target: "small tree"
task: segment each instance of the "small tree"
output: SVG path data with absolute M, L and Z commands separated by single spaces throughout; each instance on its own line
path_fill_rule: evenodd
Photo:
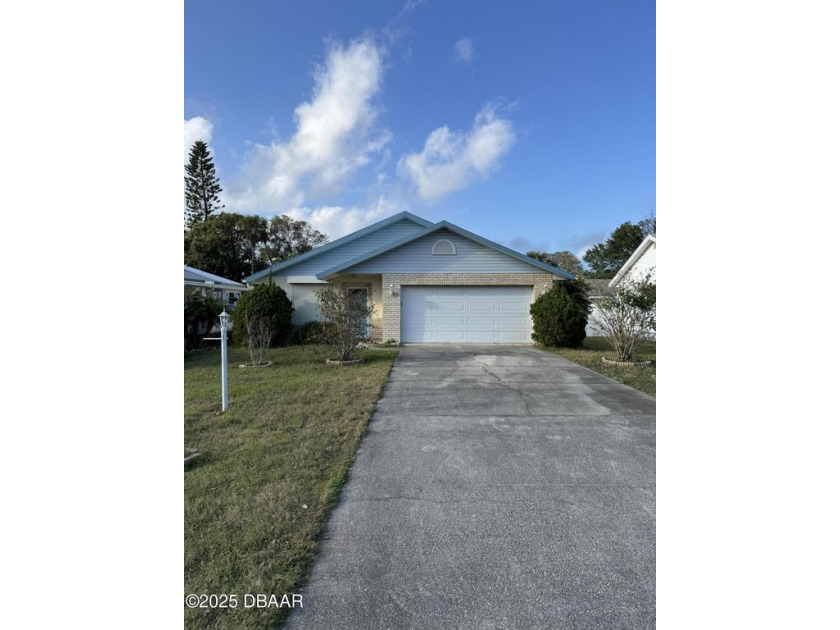
M 271 282 L 266 284 L 260 284 L 245 292 L 237 303 L 233 314 L 234 326 L 234 337 L 237 342 L 250 347 L 250 338 L 247 321 L 251 324 L 254 331 L 263 325 L 259 322 L 265 317 L 270 332 L 269 345 L 275 347 L 283 343 L 287 338 L 291 330 L 291 317 L 294 309 L 284 290 L 276 284 Z
M 264 355 L 270 346 L 273 336 L 271 323 L 271 319 L 265 315 L 259 315 L 251 311 L 244 314 L 244 324 L 246 337 L 246 341 L 251 361 L 251 365 L 260 365 L 264 363 Z
M 533 329 L 532 338 L 543 346 L 552 347 L 578 347 L 586 336 L 586 326 L 591 307 L 587 298 L 585 284 L 580 281 L 566 281 L 555 283 L 551 290 L 537 298 L 530 309 L 533 320 Z
M 627 277 L 607 295 L 590 298 L 600 316 L 594 324 L 604 335 L 616 353 L 619 361 L 632 361 L 636 358 L 640 343 L 649 338 L 656 328 L 656 285 L 652 278 L 652 271 L 641 277 Z
M 326 344 L 338 353 L 337 359 L 344 361 L 351 360 L 357 356 L 360 342 L 364 341 L 369 337 L 368 324 L 373 308 L 368 302 L 365 296 L 347 291 L 331 285 L 324 289 L 317 292 L 316 297 L 322 315 L 327 322 L 324 328 L 324 340 Z

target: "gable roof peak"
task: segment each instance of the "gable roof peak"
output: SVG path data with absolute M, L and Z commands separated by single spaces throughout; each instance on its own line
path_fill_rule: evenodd
M 630 270 L 633 266 L 652 245 L 657 245 L 656 236 L 652 234 L 648 234 L 634 251 L 629 258 L 609 282 L 609 286 L 612 287 L 616 285 Z
M 402 220 L 412 221 L 425 230 L 434 225 L 429 221 L 407 211 L 402 211 L 398 213 L 355 231 L 342 237 L 288 260 L 276 264 L 270 269 L 268 268 L 244 278 L 244 282 L 253 282 L 285 268 L 326 252 Z
M 495 250 L 565 279 L 574 279 L 573 274 L 529 257 L 521 253 L 496 243 L 447 221 L 443 220 L 435 224 L 431 224 L 425 229 L 388 244 L 348 261 L 316 274 L 316 277 L 323 280 L 334 274 L 339 273 L 360 263 L 385 253 L 442 229 L 446 229 L 458 235 Z

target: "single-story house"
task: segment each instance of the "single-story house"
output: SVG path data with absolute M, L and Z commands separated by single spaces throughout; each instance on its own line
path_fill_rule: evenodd
M 625 278 L 630 279 L 639 279 L 644 277 L 650 272 L 651 278 L 655 283 L 656 263 L 656 237 L 653 235 L 647 235 L 630 257 L 609 282 L 609 287 L 614 287 L 620 284 Z
M 322 246 L 245 278 L 249 284 L 273 281 L 283 288 L 294 306 L 293 325 L 321 319 L 315 293 L 329 283 L 365 295 L 374 309 L 369 327 L 371 340 L 407 343 L 531 343 L 532 324 L 529 307 L 537 297 L 551 288 L 553 282 L 574 278 L 572 274 L 528 257 L 446 221 L 433 223 L 408 212 L 402 212 Z
M 218 276 L 190 266 L 184 265 L 184 294 L 185 300 L 198 288 L 204 296 L 211 295 L 216 298 L 222 300 L 225 305 L 234 305 L 248 287 L 244 284 Z

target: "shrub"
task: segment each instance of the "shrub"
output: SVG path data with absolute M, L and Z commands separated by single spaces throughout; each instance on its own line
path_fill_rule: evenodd
M 260 284 L 245 292 L 237 303 L 233 314 L 234 328 L 234 339 L 240 344 L 250 348 L 261 341 L 253 336 L 260 330 L 269 335 L 271 347 L 276 347 L 285 342 L 291 331 L 291 317 L 294 309 L 285 292 L 279 285 L 270 282 L 266 284 Z M 250 321 L 253 338 L 249 340 L 247 323 Z M 264 318 L 268 321 L 260 323 Z
M 338 353 L 337 359 L 344 361 L 354 358 L 358 353 L 358 344 L 369 337 L 368 324 L 373 308 L 365 298 L 334 286 L 330 286 L 317 292 L 316 295 L 320 310 L 326 321 L 324 328 L 324 342 Z
M 608 295 L 592 299 L 599 316 L 596 326 L 605 336 L 616 353 L 619 361 L 633 361 L 636 357 L 640 343 L 651 336 L 656 328 L 656 285 L 652 278 L 652 272 L 643 277 L 624 280 Z
M 196 289 L 184 302 L 184 329 L 185 349 L 190 350 L 200 347 L 204 336 L 208 335 L 215 324 L 219 323 L 219 315 L 223 309 L 222 302 L 210 296 L 202 295 L 200 289 Z
M 586 336 L 586 326 L 591 307 L 587 298 L 585 284 L 574 279 L 562 282 L 556 282 L 551 290 L 537 298 L 530 309 L 533 321 L 533 329 L 532 338 L 541 345 L 549 347 L 579 347 Z
M 299 326 L 294 333 L 294 342 L 302 344 L 319 344 L 324 343 L 325 326 L 324 322 L 316 320 L 310 320 Z

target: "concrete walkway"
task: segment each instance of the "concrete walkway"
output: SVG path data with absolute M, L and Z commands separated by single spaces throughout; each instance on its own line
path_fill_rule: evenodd
M 650 398 L 552 354 L 528 347 L 498 346 L 405 346 L 401 351 L 327 531 L 308 587 L 303 592 L 304 607 L 291 616 L 288 627 L 294 630 L 465 629 L 653 628 L 655 624 L 655 402 Z

